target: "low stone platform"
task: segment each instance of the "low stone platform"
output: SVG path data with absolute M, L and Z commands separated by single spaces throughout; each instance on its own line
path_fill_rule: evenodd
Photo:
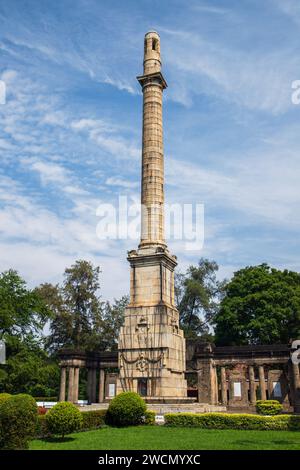
M 147 406 L 148 409 L 155 412 L 157 414 L 163 415 L 167 413 L 184 413 L 188 412 L 195 413 L 220 412 L 227 412 L 226 406 L 218 405 L 212 405 L 204 403 L 200 403 L 187 403 L 183 404 L 169 403 L 148 403 Z M 94 403 L 96 404 L 87 405 L 80 407 L 80 410 L 83 411 L 104 410 L 108 408 L 109 403 Z
M 196 402 L 196 398 L 192 397 L 144 397 L 145 402 L 149 405 L 156 404 L 165 404 L 184 405 L 190 405 L 195 403 Z

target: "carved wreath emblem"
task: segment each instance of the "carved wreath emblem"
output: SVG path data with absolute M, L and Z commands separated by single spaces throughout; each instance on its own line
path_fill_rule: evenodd
M 136 364 L 137 371 L 138 370 L 142 372 L 146 371 L 148 368 L 148 362 L 145 358 L 143 354 L 140 354 L 140 356 Z

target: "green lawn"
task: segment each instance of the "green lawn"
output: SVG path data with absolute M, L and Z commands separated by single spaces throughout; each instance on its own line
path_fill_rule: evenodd
M 35 450 L 113 450 L 224 450 L 230 449 L 237 450 L 261 450 L 265 449 L 292 450 L 300 450 L 300 432 L 282 431 L 250 431 L 228 430 L 207 430 L 196 428 L 173 428 L 154 426 L 139 426 L 141 427 L 115 428 L 107 427 L 97 430 L 73 434 L 62 443 L 59 439 L 45 440 L 35 440 L 31 442 L 30 449 Z

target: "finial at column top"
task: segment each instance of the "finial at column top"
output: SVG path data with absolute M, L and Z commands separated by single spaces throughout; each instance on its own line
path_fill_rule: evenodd
M 159 34 L 155 31 L 150 31 L 145 34 L 144 45 L 144 75 L 159 72 L 161 71 L 161 67 L 160 44 L 160 38 Z

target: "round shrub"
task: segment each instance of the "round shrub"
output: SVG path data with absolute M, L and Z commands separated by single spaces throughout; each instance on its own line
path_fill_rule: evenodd
M 137 393 L 133 392 L 123 392 L 112 399 L 109 405 L 106 415 L 106 423 L 111 425 L 118 426 L 125 426 L 142 424 L 146 410 L 146 404 L 143 400 Z
M 51 434 L 58 435 L 64 438 L 64 436 L 80 429 L 82 425 L 82 415 L 78 408 L 74 404 L 67 402 L 60 402 L 50 409 L 45 416 L 48 428 Z
M 12 396 L 3 402 L 0 407 L 0 427 L 1 431 L 0 440 L 0 447 L 5 450 L 22 449 L 27 449 L 29 439 L 35 435 L 38 412 L 37 411 L 37 406 L 35 400 L 30 395 L 22 394 Z
M 283 411 L 283 406 L 276 400 L 258 400 L 256 403 L 256 410 L 258 414 L 265 415 L 273 416 L 278 414 Z
M 0 407 L 2 403 L 3 403 L 12 396 L 11 394 L 7 393 L 0 393 Z

